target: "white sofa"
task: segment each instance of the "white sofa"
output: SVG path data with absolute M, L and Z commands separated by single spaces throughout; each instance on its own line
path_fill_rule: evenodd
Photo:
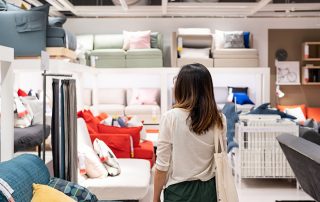
M 259 62 L 258 53 L 257 49 L 250 48 L 234 49 L 230 49 L 232 48 L 228 49 L 214 49 L 213 52 L 213 62 L 215 67 L 257 67 L 259 66 Z
M 153 193 L 148 193 L 152 191 L 151 184 L 151 172 L 150 165 L 149 161 L 141 159 L 118 159 L 120 165 L 121 171 L 120 175 L 113 177 L 110 176 L 104 179 L 92 179 L 79 175 L 78 182 L 81 185 L 87 188 L 98 197 L 99 200 L 134 200 L 151 201 L 150 197 Z M 78 142 L 78 150 L 81 151 L 81 145 L 86 145 L 92 148 L 92 145 L 89 134 L 87 130 L 86 125 L 83 119 L 79 118 L 77 122 Z
M 90 105 L 90 109 L 96 113 L 104 112 L 112 116 L 120 116 L 124 115 L 129 116 L 138 116 L 140 120 L 143 120 L 145 124 L 155 124 L 159 122 L 161 114 L 160 105 L 160 89 L 158 89 L 156 100 L 157 104 L 151 105 L 132 105 L 130 104 L 132 96 L 132 89 L 118 88 L 100 88 L 96 90 L 96 95 L 92 95 L 92 100 L 91 104 L 87 101 Z

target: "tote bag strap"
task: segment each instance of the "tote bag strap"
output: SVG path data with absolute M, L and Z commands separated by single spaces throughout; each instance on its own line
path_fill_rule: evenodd
M 217 133 L 219 134 L 215 134 L 214 136 L 215 152 L 216 153 L 220 153 L 225 152 L 224 144 L 223 141 L 222 137 L 222 133 Z M 221 152 L 219 152 L 218 148 L 220 144 Z

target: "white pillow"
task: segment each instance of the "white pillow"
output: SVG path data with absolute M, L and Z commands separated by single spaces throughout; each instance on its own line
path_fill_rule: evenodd
M 210 48 L 183 48 L 181 52 L 180 50 L 180 57 L 183 58 L 201 58 L 206 59 L 210 58 Z
M 306 121 L 306 117 L 305 117 L 303 112 L 301 108 L 299 107 L 295 108 L 288 109 L 290 108 L 285 108 L 284 112 L 297 118 L 296 121 L 301 122 L 302 122 Z
M 102 141 L 97 138 L 96 137 L 93 144 L 95 152 L 97 153 L 100 158 L 101 162 L 103 162 L 110 175 L 113 176 L 119 175 L 121 171 L 118 160 L 110 148 Z
M 127 50 L 126 51 L 130 49 L 130 40 L 133 36 L 135 38 L 140 36 L 149 35 L 151 34 L 151 30 L 147 30 L 149 31 L 139 31 L 135 32 L 123 31 L 123 36 L 124 40 L 123 45 L 123 50 Z
M 85 158 L 85 165 L 86 173 L 89 178 L 105 178 L 108 176 L 108 172 L 107 169 L 106 169 L 96 153 L 93 149 L 87 146 L 83 146 L 80 152 L 82 152 L 82 156 L 83 154 Z
M 224 32 L 219 30 L 215 30 L 215 35 L 214 39 L 215 45 L 215 49 L 222 49 L 224 48 L 225 40 L 224 36 Z

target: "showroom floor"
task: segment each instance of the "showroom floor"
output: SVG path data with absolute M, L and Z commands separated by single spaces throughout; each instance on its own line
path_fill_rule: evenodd
M 272 180 L 260 179 L 258 180 L 243 180 L 241 188 L 238 189 L 238 191 L 240 202 L 274 202 L 277 200 L 297 200 L 295 201 L 302 200 L 312 200 L 303 190 L 297 190 L 295 181 L 281 180 Z

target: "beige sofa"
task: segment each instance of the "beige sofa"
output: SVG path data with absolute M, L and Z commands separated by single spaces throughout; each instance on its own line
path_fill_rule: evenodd
M 89 89 L 85 89 L 83 94 L 84 100 L 85 105 L 90 107 L 91 110 L 95 113 L 99 113 L 104 112 L 110 115 L 115 116 L 124 116 L 122 115 L 131 116 L 138 116 L 140 120 L 143 120 L 145 124 L 155 124 L 159 123 L 161 114 L 160 103 L 160 89 L 158 89 L 156 100 L 157 104 L 151 105 L 132 105 L 130 104 L 132 96 L 133 89 L 119 88 L 99 88 L 94 92 Z

